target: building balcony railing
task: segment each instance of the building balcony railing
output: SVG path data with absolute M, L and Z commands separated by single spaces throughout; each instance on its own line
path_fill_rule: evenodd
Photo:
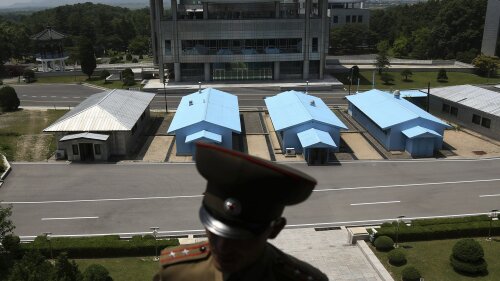
M 39 53 L 35 54 L 35 58 L 38 59 L 56 59 L 68 57 L 70 55 L 66 52 L 55 52 L 53 53 Z

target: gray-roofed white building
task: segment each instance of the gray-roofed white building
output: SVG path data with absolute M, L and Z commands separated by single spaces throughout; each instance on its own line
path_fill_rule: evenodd
M 58 141 L 58 152 L 63 151 L 68 160 L 78 160 L 85 161 L 100 160 L 107 161 L 110 155 L 124 156 L 129 155 L 134 148 L 138 137 L 150 120 L 150 104 L 155 95 L 151 93 L 115 89 L 92 95 L 44 130 L 44 132 L 54 132 Z
M 469 85 L 454 86 L 432 89 L 429 98 L 430 112 L 433 114 L 492 138 L 500 140 L 500 93 L 475 86 Z

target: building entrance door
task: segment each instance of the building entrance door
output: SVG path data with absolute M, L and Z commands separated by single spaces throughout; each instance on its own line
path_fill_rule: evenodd
M 79 144 L 80 156 L 80 160 L 83 161 L 94 161 L 94 155 L 93 144 L 89 143 L 81 143 Z

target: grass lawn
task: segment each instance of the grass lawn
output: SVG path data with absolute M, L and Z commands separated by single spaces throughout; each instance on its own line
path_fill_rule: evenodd
M 387 253 L 376 251 L 374 247 L 371 247 L 379 259 L 386 268 L 397 281 L 401 280 L 401 272 L 406 266 L 411 265 L 417 268 L 425 279 L 427 281 L 495 281 L 500 280 L 500 237 L 490 242 L 487 242 L 485 238 L 478 238 L 476 239 L 483 247 L 485 254 L 485 259 L 488 265 L 489 274 L 485 276 L 480 276 L 470 277 L 462 275 L 454 271 L 450 264 L 449 259 L 453 246 L 460 239 L 400 243 L 401 247 L 405 254 L 408 262 L 405 266 L 397 267 L 393 266 L 388 263 Z
M 4 154 L 9 161 L 39 161 L 47 159 L 55 150 L 55 141 L 53 135 L 42 133 L 42 130 L 47 127 L 56 120 L 67 112 L 66 110 L 18 110 L 20 111 L 5 113 L 0 116 L 0 152 Z
M 382 89 L 426 89 L 429 81 L 431 83 L 431 87 L 440 87 L 456 85 L 471 84 L 500 83 L 500 76 L 498 75 L 493 78 L 488 78 L 469 73 L 453 72 L 447 72 L 448 80 L 447 82 L 440 82 L 436 81 L 437 71 L 432 72 L 414 72 L 412 76 L 407 81 L 403 81 L 404 77 L 400 76 L 400 72 L 389 72 L 395 80 L 389 84 L 384 84 L 377 72 L 375 78 L 375 88 Z M 372 88 L 372 81 L 373 71 L 360 71 L 360 90 L 367 90 Z M 335 74 L 333 75 L 338 79 L 346 86 L 350 83 L 347 78 L 349 73 Z M 358 83 L 353 81 L 351 91 L 355 91 Z
M 76 259 L 75 261 L 78 265 L 82 273 L 85 269 L 92 264 L 99 264 L 105 267 L 110 272 L 110 276 L 116 281 L 150 281 L 159 269 L 159 261 L 153 261 L 152 257 L 128 257 L 124 258 L 93 259 Z
M 138 84 L 131 86 L 123 86 L 123 81 L 111 81 L 106 83 L 98 77 L 93 77 L 89 80 L 87 76 L 59 76 L 55 77 L 39 77 L 35 83 L 87 83 L 111 89 L 125 89 L 129 87 L 138 87 Z

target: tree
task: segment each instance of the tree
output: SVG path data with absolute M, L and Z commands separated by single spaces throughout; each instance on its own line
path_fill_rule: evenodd
M 149 48 L 149 43 L 150 41 L 148 37 L 144 36 L 138 36 L 131 40 L 131 41 L 129 45 L 128 44 L 128 49 L 132 54 L 136 55 L 140 55 L 145 54 L 148 52 Z
M 10 275 L 8 279 L 9 281 L 30 280 L 34 281 L 43 280 L 50 280 L 53 278 L 54 268 L 38 251 L 31 251 L 26 253 L 20 261 L 14 264 Z
M 392 49 L 394 56 L 399 58 L 408 56 L 410 47 L 410 40 L 405 36 L 399 36 L 394 42 L 392 46 Z
M 15 259 L 21 258 L 22 256 L 22 250 L 20 244 L 20 239 L 17 235 L 8 234 L 1 240 L 3 248 Z
M 408 77 L 413 75 L 412 71 L 409 69 L 405 69 L 401 72 L 401 76 L 404 76 L 404 81 L 408 81 Z
M 20 104 L 20 101 L 14 88 L 13 88 L 9 86 L 5 86 L 5 87 L 0 88 L 0 111 L 13 111 L 17 110 Z M 0 224 L 0 238 L 4 238 L 5 233 L 3 233 L 4 228 Z M 3 216 L 3 212 L 4 211 L 0 212 L 0 222 L 2 225 L 4 220 Z M 9 217 L 11 214 L 10 209 L 7 209 L 6 213 Z
M 441 68 L 442 69 L 439 69 L 437 76 L 437 81 L 447 81 L 448 79 L 447 73 L 445 69 Z
M 27 83 L 31 83 L 32 79 L 33 81 L 35 77 L 35 72 L 31 69 L 25 69 L 23 73 L 23 78 L 25 78 L 27 82 Z
M 85 38 L 82 38 L 80 42 L 79 49 L 79 58 L 81 65 L 82 72 L 86 74 L 88 77 L 90 79 L 96 67 L 96 60 L 94 51 L 92 43 L 89 39 Z
M 109 272 L 108 271 L 104 266 L 97 264 L 92 264 L 84 271 L 83 276 L 83 281 L 112 281 L 113 279 L 109 276 Z
M 376 58 L 375 65 L 380 75 L 381 74 L 383 70 L 387 69 L 390 65 L 390 62 L 387 55 L 387 51 L 382 50 L 380 50 Z
M 73 261 L 71 262 L 69 261 L 66 253 L 61 253 L 57 258 L 55 265 L 54 281 L 81 281 L 83 278 L 77 264 Z
M 105 80 L 106 78 L 110 76 L 110 72 L 107 70 L 102 70 L 100 73 L 100 78 L 101 80 Z
M 352 80 L 354 82 L 356 82 L 358 80 L 360 71 L 359 67 L 356 65 L 355 65 L 351 68 Z
M 496 74 L 497 69 L 500 64 L 500 59 L 497 57 L 493 56 L 489 56 L 482 54 L 481 54 L 472 60 L 473 67 L 477 68 L 477 72 L 481 75 L 488 76 L 492 74 Z
M 135 84 L 134 74 L 132 70 L 129 68 L 125 68 L 127 69 L 123 70 L 121 74 L 122 76 L 123 85 L 126 86 L 131 86 Z
M 391 84 L 389 83 L 394 81 L 394 77 L 390 74 L 386 72 L 385 72 L 380 75 L 380 79 L 383 81 L 385 85 L 390 85 L 388 84 Z

